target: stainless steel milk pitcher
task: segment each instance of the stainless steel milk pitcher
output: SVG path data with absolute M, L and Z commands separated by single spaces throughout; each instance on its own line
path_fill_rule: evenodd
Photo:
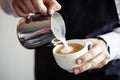
M 63 19 L 61 15 L 57 12 L 56 11 L 53 15 L 49 15 L 37 14 L 26 17 L 28 18 L 23 18 L 19 20 L 17 27 L 17 35 L 20 42 L 25 48 L 29 49 L 33 49 L 35 48 L 51 42 L 54 37 L 55 39 L 55 37 L 52 32 L 51 29 L 51 17 L 53 17 L 56 22 L 59 23 L 62 21 L 63 23 Z

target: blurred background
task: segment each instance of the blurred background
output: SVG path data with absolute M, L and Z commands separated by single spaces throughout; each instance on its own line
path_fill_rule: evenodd
M 34 80 L 34 50 L 29 50 L 22 47 L 18 40 L 16 33 L 16 29 L 17 23 L 19 19 L 9 15 L 5 13 L 4 12 L 0 7 L 0 80 Z

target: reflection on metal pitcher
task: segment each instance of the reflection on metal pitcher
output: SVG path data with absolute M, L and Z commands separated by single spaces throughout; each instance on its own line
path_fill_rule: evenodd
M 52 32 L 51 29 L 51 15 L 47 15 L 37 14 L 36 15 L 28 16 L 30 17 L 20 19 L 20 20 L 17 27 L 17 32 L 18 38 L 20 42 L 24 47 L 29 49 L 33 49 L 35 48 L 51 42 L 54 37 L 55 39 L 55 37 Z M 55 15 L 56 18 L 54 19 L 60 20 L 57 18 L 61 18 L 61 15 L 58 13 L 56 12 L 52 15 Z M 62 20 L 64 19 L 59 19 Z

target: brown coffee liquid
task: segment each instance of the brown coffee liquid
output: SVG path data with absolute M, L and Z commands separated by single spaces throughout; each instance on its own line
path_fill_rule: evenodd
M 67 53 L 64 53 L 60 51 L 65 47 L 63 46 L 62 46 L 57 50 L 56 51 L 57 54 L 72 54 L 82 49 L 83 47 L 83 45 L 75 43 L 69 43 L 67 44 L 73 48 L 73 50 Z

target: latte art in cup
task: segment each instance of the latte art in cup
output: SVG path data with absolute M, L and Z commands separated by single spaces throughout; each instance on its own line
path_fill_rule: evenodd
M 68 46 L 68 48 L 65 47 L 65 46 L 61 49 L 61 53 L 70 53 L 73 49 L 73 47 L 72 46 Z
M 80 44 L 74 43 L 68 43 L 68 45 L 70 49 L 69 50 L 65 49 L 65 47 L 63 45 L 56 50 L 56 53 L 59 54 L 64 54 L 62 55 L 67 54 L 72 54 L 81 50 L 84 46 Z

